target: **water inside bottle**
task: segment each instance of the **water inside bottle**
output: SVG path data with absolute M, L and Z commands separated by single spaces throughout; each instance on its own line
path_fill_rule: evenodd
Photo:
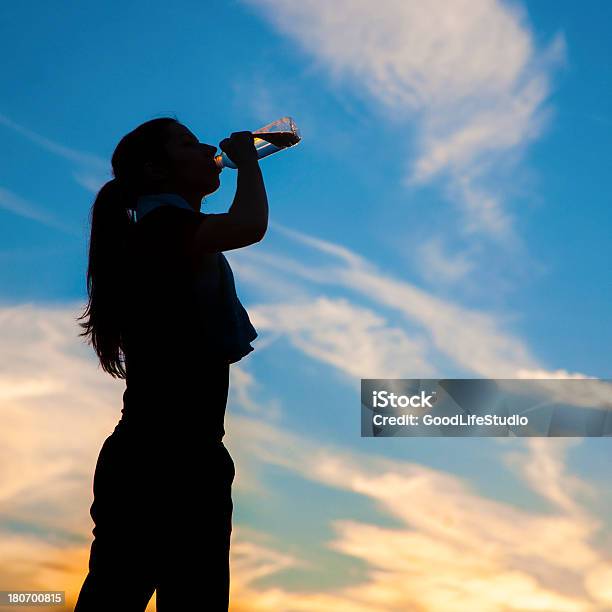
M 300 141 L 300 137 L 292 131 L 279 131 L 277 132 L 257 132 L 253 133 L 256 139 L 263 140 L 280 149 L 287 148 L 296 144 Z M 258 143 L 255 143 L 256 147 Z

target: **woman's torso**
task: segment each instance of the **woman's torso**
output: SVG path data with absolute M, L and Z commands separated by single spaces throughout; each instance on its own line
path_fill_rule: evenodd
M 223 426 L 229 374 L 229 364 L 223 355 L 217 354 L 208 336 L 214 325 L 216 302 L 220 282 L 216 252 L 193 261 L 184 246 L 192 229 L 192 222 L 186 223 L 185 216 L 189 214 L 166 206 L 150 212 L 131 229 L 127 247 L 125 303 L 121 305 L 123 315 L 122 332 L 127 374 L 122 423 L 141 428 L 191 427 L 200 430 L 201 435 L 220 440 L 223 436 Z M 203 305 L 196 288 L 206 283 L 209 302 Z

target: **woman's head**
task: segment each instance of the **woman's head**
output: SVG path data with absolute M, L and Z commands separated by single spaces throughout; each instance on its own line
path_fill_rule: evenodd
M 112 167 L 115 178 L 131 201 L 126 202 L 127 207 L 134 208 L 137 196 L 155 193 L 176 193 L 184 197 L 189 203 L 198 207 L 203 197 L 219 188 L 219 170 L 213 161 L 217 150 L 215 146 L 199 142 L 196 136 L 185 126 L 173 118 L 159 118 L 144 123 L 122 138 L 112 155 Z
M 142 124 L 123 137 L 118 144 L 112 156 L 112 167 L 114 179 L 106 183 L 97 194 L 90 213 L 91 229 L 87 275 L 88 304 L 80 319 L 88 318 L 86 322 L 78 324 L 86 330 L 79 335 L 89 337 L 103 369 L 115 377 L 125 378 L 123 343 L 121 328 L 125 273 L 131 263 L 126 260 L 126 242 L 133 221 L 128 211 L 135 208 L 139 196 L 158 193 L 177 193 L 198 210 L 204 196 L 215 191 L 219 186 L 219 171 L 214 162 L 216 147 L 199 142 L 191 131 L 174 118 L 157 118 Z

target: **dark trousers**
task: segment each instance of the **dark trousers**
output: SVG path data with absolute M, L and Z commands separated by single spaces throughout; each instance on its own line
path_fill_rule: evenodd
M 195 427 L 184 426 L 149 430 L 125 426 L 121 421 L 104 443 L 98 458 L 93 482 L 94 498 L 90 513 L 95 524 L 89 562 L 89 571 L 80 592 L 74 612 L 108 611 L 121 612 L 143 612 L 155 590 L 158 612 L 209 611 L 228 611 L 230 578 L 229 556 L 233 509 L 231 487 L 235 474 L 234 462 L 222 442 L 205 442 Z M 222 388 L 216 395 L 217 402 L 223 400 Z

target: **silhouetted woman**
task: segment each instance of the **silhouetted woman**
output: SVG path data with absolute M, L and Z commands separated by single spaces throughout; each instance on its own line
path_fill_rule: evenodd
M 91 512 L 94 525 L 88 573 L 74 611 L 143 612 L 156 589 L 158 612 L 228 610 L 229 593 L 229 556 L 232 510 L 231 487 L 235 474 L 233 461 L 222 442 L 230 365 L 254 350 L 250 343 L 258 336 L 236 294 L 232 272 L 222 252 L 259 242 L 266 232 L 268 220 L 267 198 L 251 132 L 237 132 L 219 145 L 238 166 L 236 197 L 226 214 L 201 214 L 201 200 L 219 187 L 219 171 L 214 162 L 216 147 L 199 142 L 190 130 L 171 117 L 147 121 L 121 139 L 112 156 L 113 179 L 101 187 L 92 208 L 87 284 L 89 300 L 82 325 L 106 373 L 126 380 L 121 419 L 101 448 L 94 476 Z

